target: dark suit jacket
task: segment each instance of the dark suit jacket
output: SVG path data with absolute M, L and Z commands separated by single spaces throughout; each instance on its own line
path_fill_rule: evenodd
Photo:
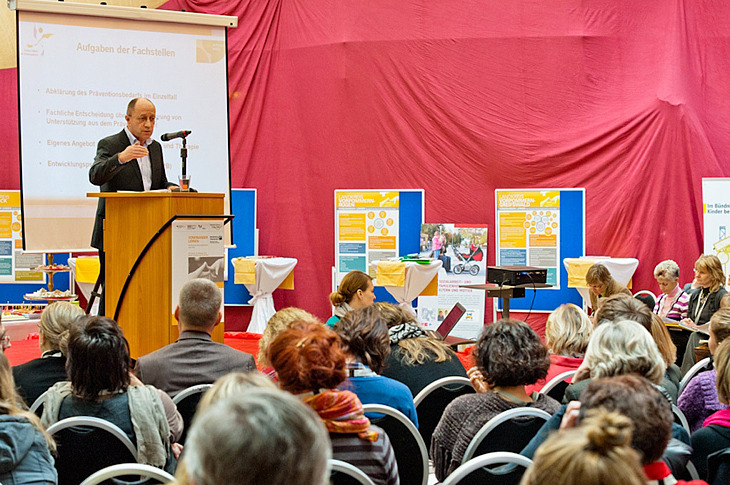
M 144 191 L 142 176 L 137 161 L 133 160 L 125 164 L 119 164 L 118 154 L 131 144 L 126 133 L 123 129 L 120 133 L 105 138 L 99 141 L 95 158 L 89 172 L 89 180 L 93 184 L 101 187 L 101 192 L 131 191 Z M 161 145 L 154 140 L 148 147 L 151 166 L 151 190 L 164 189 L 174 184 L 167 181 L 164 166 Z M 92 236 L 91 246 L 103 251 L 103 223 L 105 212 L 105 199 L 100 198 L 98 204 L 95 223 Z
M 138 359 L 135 366 L 134 373 L 142 381 L 166 392 L 172 397 L 180 391 L 194 385 L 212 383 L 221 377 L 231 372 L 250 372 L 256 370 L 255 362 L 251 355 L 213 341 L 207 333 L 195 331 L 183 331 L 177 341 Z
M 60 357 L 50 357 L 34 359 L 22 365 L 14 366 L 12 370 L 15 383 L 21 396 L 25 401 L 28 406 L 31 406 L 38 397 L 50 387 L 58 382 L 68 380 L 65 368 L 66 358 L 62 356 Z

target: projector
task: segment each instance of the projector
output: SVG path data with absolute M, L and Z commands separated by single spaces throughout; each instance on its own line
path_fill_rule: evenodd
M 487 281 L 494 284 L 514 286 L 546 283 L 547 277 L 547 269 L 543 268 L 524 266 L 489 266 L 487 269 Z

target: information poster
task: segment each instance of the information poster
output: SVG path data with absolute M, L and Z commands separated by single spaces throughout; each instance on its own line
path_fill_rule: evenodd
M 555 289 L 560 289 L 560 190 L 496 190 L 497 225 L 496 250 L 496 260 L 498 266 L 533 266 L 547 269 L 547 283 Z
M 720 260 L 723 266 L 724 273 L 728 274 L 730 267 L 730 233 L 728 229 L 730 225 L 730 178 L 702 178 L 703 200 L 703 218 L 704 254 L 715 254 Z
M 0 283 L 16 283 L 45 282 L 44 273 L 34 270 L 44 263 L 44 253 L 22 253 L 22 228 L 21 199 L 19 191 L 0 191 Z
M 486 291 L 463 288 L 459 285 L 484 284 L 486 281 L 487 240 L 488 232 L 486 225 L 443 224 L 423 224 L 421 228 L 421 249 L 420 256 L 424 258 L 431 257 L 440 259 L 443 264 L 439 272 L 438 296 L 418 296 L 418 316 L 422 324 L 429 330 L 436 330 L 455 304 L 459 303 L 466 308 L 466 312 L 449 335 L 465 338 L 476 339 L 483 328 Z M 434 248 L 438 246 L 438 257 Z
M 172 223 L 172 297 L 171 308 L 173 313 L 178 304 L 179 293 L 185 282 L 197 278 L 209 279 L 217 284 L 223 296 L 226 263 L 224 240 L 224 221 L 196 220 L 177 220 Z
M 355 270 L 366 272 L 375 278 L 375 270 L 370 263 L 376 261 L 397 257 L 399 253 L 399 191 L 335 191 L 335 226 L 337 283 L 349 272 Z

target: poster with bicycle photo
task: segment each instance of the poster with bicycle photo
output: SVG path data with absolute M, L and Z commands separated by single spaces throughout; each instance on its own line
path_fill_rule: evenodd
M 457 302 L 466 307 L 466 312 L 450 334 L 458 337 L 475 339 L 479 334 L 484 324 L 485 291 L 462 288 L 459 285 L 484 284 L 486 280 L 487 249 L 488 229 L 486 224 L 476 225 L 445 223 L 441 224 L 425 224 L 421 225 L 420 246 L 420 258 L 440 259 L 443 264 L 439 272 L 439 281 L 438 296 L 419 296 L 418 301 L 418 312 L 419 318 L 425 327 L 435 331 Z

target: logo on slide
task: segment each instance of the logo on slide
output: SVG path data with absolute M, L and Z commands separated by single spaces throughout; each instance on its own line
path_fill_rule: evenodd
M 225 41 L 202 39 L 196 39 L 196 63 L 214 63 L 223 59 L 225 54 Z
M 47 39 L 55 34 L 49 33 L 45 33 L 43 27 L 33 26 L 33 34 L 31 42 L 24 45 L 22 49 L 22 55 L 31 56 L 44 56 L 44 46 Z

